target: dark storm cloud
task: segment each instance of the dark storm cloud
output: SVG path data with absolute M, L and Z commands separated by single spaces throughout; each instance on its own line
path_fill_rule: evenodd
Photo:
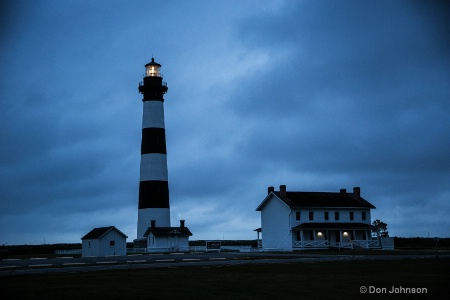
M 449 211 L 450 137 L 450 76 L 448 4 L 423 2 L 297 1 L 252 1 L 134 2 L 41 1 L 14 4 L 2 11 L 2 54 L 0 130 L 0 185 L 2 194 L 0 216 L 0 243 L 37 243 L 45 237 L 52 242 L 78 242 L 81 236 L 96 226 L 116 225 L 132 239 L 135 235 L 142 102 L 136 86 L 142 78 L 143 66 L 154 55 L 169 86 L 165 108 L 172 223 L 183 217 L 197 238 L 254 238 L 253 229 L 260 227 L 259 215 L 254 209 L 264 197 L 268 185 L 288 184 L 288 190 L 333 191 L 360 185 L 363 196 L 378 207 L 373 216 L 389 223 L 391 234 L 404 236 L 433 234 L 449 236 L 443 212 Z M 412 219 L 419 221 L 417 228 L 409 227 Z
M 392 205 L 398 205 L 405 211 L 422 211 L 430 221 L 438 212 L 427 209 L 431 196 L 444 209 L 448 209 L 445 199 L 449 193 L 446 183 L 449 179 L 450 158 L 448 154 L 450 142 L 445 136 L 450 136 L 449 115 L 449 71 L 448 44 L 442 37 L 449 24 L 430 19 L 434 9 L 423 12 L 420 4 L 404 2 L 399 3 L 325 2 L 289 2 L 282 12 L 267 12 L 244 20 L 239 26 L 238 42 L 249 50 L 267 51 L 269 59 L 262 71 L 236 79 L 228 100 L 223 105 L 222 115 L 233 115 L 247 138 L 237 141 L 231 137 L 222 143 L 234 149 L 233 161 L 220 160 L 238 179 L 255 176 L 256 168 L 238 168 L 239 164 L 267 166 L 266 172 L 270 173 L 275 169 L 288 170 L 289 177 L 273 177 L 279 183 L 292 183 L 296 189 L 327 188 L 343 185 L 363 185 L 380 207 L 381 215 Z M 316 182 L 295 182 L 293 174 L 314 174 L 318 178 Z M 408 213 L 387 219 L 395 225 L 408 221 Z M 425 228 L 431 222 L 424 222 Z
M 403 14 L 411 9 L 410 5 L 405 4 L 391 8 L 384 3 L 375 6 L 364 3 L 348 5 L 327 2 L 327 6 L 314 4 L 289 7 L 289 15 L 263 16 L 249 20 L 241 27 L 240 40 L 252 47 L 261 47 L 276 55 L 278 49 L 290 45 L 289 55 L 268 65 L 266 70 L 248 80 L 240 80 L 238 89 L 231 99 L 236 99 L 232 106 L 237 114 L 241 114 L 251 122 L 256 119 L 266 126 L 255 126 L 256 133 L 251 138 L 263 137 L 260 141 L 246 143 L 261 159 L 265 148 L 268 157 L 278 152 L 272 148 L 279 149 L 280 159 L 285 158 L 287 164 L 296 164 L 295 156 L 308 157 L 312 168 L 341 167 L 352 165 L 376 170 L 380 162 L 399 171 L 416 171 L 431 168 L 448 170 L 449 159 L 446 153 L 450 142 L 441 139 L 443 135 L 450 133 L 446 122 L 449 110 L 447 84 L 449 65 L 446 52 L 434 50 L 432 35 L 428 34 L 425 22 L 412 22 L 416 14 Z M 314 154 L 309 151 L 309 146 L 317 155 L 318 161 L 314 163 Z M 433 157 L 423 157 L 424 153 L 434 152 Z M 242 94 L 248 95 L 248 99 L 242 99 Z

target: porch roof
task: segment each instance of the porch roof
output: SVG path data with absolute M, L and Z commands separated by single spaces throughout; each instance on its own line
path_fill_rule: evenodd
M 361 229 L 366 230 L 373 230 L 377 228 L 377 227 L 369 224 L 361 223 L 339 222 L 326 223 L 312 222 L 306 222 L 292 228 L 292 230 L 299 229 L 297 230 L 308 229 L 327 229 L 338 230 L 336 229 L 345 230 Z

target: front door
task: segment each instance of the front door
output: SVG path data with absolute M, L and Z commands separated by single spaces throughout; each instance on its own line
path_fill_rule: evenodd
M 336 243 L 340 243 L 341 239 L 340 238 L 340 231 L 335 231 L 335 237 Z

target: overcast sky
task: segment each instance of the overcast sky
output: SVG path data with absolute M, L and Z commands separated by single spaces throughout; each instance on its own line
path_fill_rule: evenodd
M 182 218 L 193 233 L 192 239 L 256 239 L 255 229 L 260 227 L 260 213 L 254 211 L 266 195 L 268 186 L 286 184 L 288 191 L 313 191 L 334 192 L 359 186 L 363 197 L 378 208 L 372 212 L 372 221 L 379 218 L 386 223 L 391 236 L 413 237 L 450 236 L 450 45 L 449 6 L 430 1 L 128 1 L 41 0 L 37 1 L 3 1 L 1 5 L 0 190 L 0 244 L 77 243 L 91 228 L 114 225 L 128 235 L 128 242 L 136 238 L 142 112 L 142 95 L 138 93 L 138 85 L 152 56 L 162 65 L 161 71 L 170 90 L 164 97 L 172 227 Z

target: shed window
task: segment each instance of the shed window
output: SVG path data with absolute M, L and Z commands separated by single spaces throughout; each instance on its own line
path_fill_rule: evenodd
M 113 240 L 109 242 L 110 247 L 114 247 L 115 245 L 115 241 Z

